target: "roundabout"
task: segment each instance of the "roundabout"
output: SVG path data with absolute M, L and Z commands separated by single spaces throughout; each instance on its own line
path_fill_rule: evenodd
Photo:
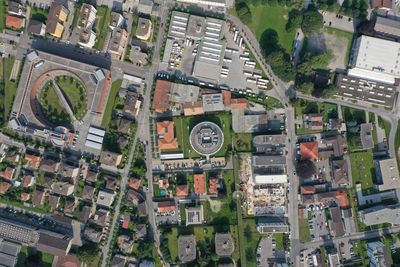
M 193 149 L 199 154 L 207 157 L 212 155 L 218 152 L 222 147 L 224 143 L 224 136 L 222 131 L 220 127 L 216 124 L 212 122 L 207 121 L 203 121 L 194 126 L 190 133 L 189 140 L 190 138 L 190 144 Z

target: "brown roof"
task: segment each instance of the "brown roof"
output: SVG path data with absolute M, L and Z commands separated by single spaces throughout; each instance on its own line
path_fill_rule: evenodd
M 340 211 L 340 208 L 338 207 L 332 207 L 330 208 L 329 209 L 331 214 L 331 218 L 332 218 L 330 226 L 331 230 L 333 236 L 338 237 L 342 236 L 345 234 L 344 225 Z
M 125 196 L 125 202 L 127 206 L 132 205 L 132 204 L 136 206 L 143 202 L 143 197 L 138 191 L 130 189 L 129 188 Z
M 25 188 L 29 187 L 33 184 L 34 178 L 33 176 L 29 175 L 25 175 L 23 179 L 22 186 Z
M 40 35 L 42 32 L 42 27 L 45 25 L 40 21 L 39 21 L 31 19 L 29 22 L 28 29 L 26 30 L 30 33 Z
M 179 197 L 184 197 L 188 196 L 188 185 L 179 185 L 177 186 L 176 187 L 176 196 Z
M 126 119 L 121 119 L 120 123 L 118 127 L 118 131 L 122 133 L 127 134 L 129 133 L 131 121 L 130 121 Z
M 36 206 L 42 206 L 44 202 L 45 194 L 45 192 L 40 190 L 36 190 L 33 192 L 32 201 L 33 205 Z
M 346 160 L 332 160 L 331 163 L 332 164 L 331 168 L 332 176 L 332 180 L 333 184 L 339 187 L 339 186 L 344 185 L 348 185 L 350 182 L 349 171 L 349 167 Z
M 106 188 L 114 191 L 117 189 L 118 183 L 118 179 L 115 177 L 110 176 L 106 176 L 105 178 L 106 182 Z
M 154 94 L 153 98 L 152 107 L 156 112 L 161 113 L 167 111 L 169 104 L 170 93 L 172 84 L 170 82 L 162 80 L 157 80 Z
M 163 121 L 161 122 L 157 122 L 156 126 L 158 138 L 158 146 L 160 150 L 176 149 L 178 146 L 177 139 L 175 138 L 174 131 L 174 122 L 172 121 Z
M 11 167 L 7 167 L 2 171 L 0 171 L 0 177 L 1 177 L 7 180 L 12 180 L 15 169 Z
M 138 94 L 134 92 L 128 91 L 125 96 L 124 105 L 124 109 L 123 111 L 129 115 L 134 117 L 135 116 L 137 115 L 138 111 L 138 106 L 139 108 L 137 101 L 141 101 L 139 100 L 139 96 Z
M 98 174 L 97 172 L 89 171 L 88 172 L 86 178 L 87 181 L 92 182 L 96 182 Z
M 76 199 L 74 198 L 72 199 L 67 199 L 64 206 L 64 212 L 67 213 L 73 213 L 76 207 Z
M 16 29 L 20 29 L 24 27 L 24 19 L 20 17 L 9 15 L 7 15 L 6 20 L 6 27 Z
M 247 99 L 243 98 L 234 98 L 236 99 L 231 99 L 231 101 L 230 105 L 231 109 L 246 109 L 248 107 L 248 103 L 249 103 Z
M 390 0 L 373 0 L 373 8 L 381 8 L 392 9 L 392 1 Z
M 203 104 L 202 101 L 199 101 L 195 102 L 189 102 L 182 105 L 182 106 L 184 113 L 185 116 L 199 115 L 204 114 Z
M 300 152 L 302 159 L 307 159 L 314 160 L 318 159 L 318 142 L 302 142 L 304 143 L 300 143 Z
M 20 200 L 21 198 L 21 201 L 25 202 L 29 200 L 30 198 L 30 194 L 28 193 L 21 193 Z
M 55 266 L 56 267 L 81 267 L 82 265 L 82 264 L 76 256 L 72 255 L 67 255 L 65 256 L 60 256 L 57 258 L 57 262 Z
M 218 194 L 218 190 L 219 180 L 218 178 L 210 178 L 209 181 L 209 193 L 212 194 Z
M 25 161 L 27 161 L 27 166 L 30 168 L 34 169 L 38 169 L 40 164 L 41 158 L 40 156 L 33 155 L 29 154 L 25 154 Z
M 176 209 L 176 206 L 174 201 L 161 201 L 163 202 L 158 202 L 157 207 L 158 207 L 158 211 L 162 213 L 173 211 L 177 210 Z
M 103 164 L 111 166 L 117 166 L 121 163 L 122 159 L 122 155 L 118 153 L 116 153 L 109 151 L 102 151 L 100 157 L 100 162 Z
M 3 182 L 3 180 L 0 184 L 0 194 L 3 195 L 11 188 L 11 184 L 6 182 Z
M 194 177 L 194 192 L 198 195 L 204 195 L 205 193 L 205 179 L 204 174 L 195 174 Z
M 310 195 L 315 194 L 316 190 L 315 191 L 315 186 L 301 186 L 301 194 L 304 195 Z
M 61 196 L 55 195 L 50 195 L 49 198 L 49 205 L 52 209 L 53 210 L 57 209 L 58 205 L 59 205 L 60 197 Z
M 106 226 L 107 223 L 109 219 L 109 211 L 102 209 L 99 210 L 98 209 L 94 215 L 93 219 L 91 219 L 92 222 L 97 225 L 102 227 Z
M 232 106 L 231 105 L 231 92 L 226 90 L 222 90 L 221 92 L 223 97 L 223 102 L 226 107 Z
M 92 200 L 94 196 L 95 190 L 95 188 L 91 186 L 87 185 L 85 185 L 83 189 L 82 196 L 82 198 L 88 200 Z
M 65 21 L 64 21 L 60 18 L 60 14 L 64 13 L 69 14 L 69 11 L 61 4 L 56 2 L 52 2 L 51 7 L 50 5 L 49 13 L 46 24 L 46 31 L 51 34 L 55 33 L 56 31 L 57 25 L 59 24 L 63 25 Z
M 55 173 L 58 172 L 60 166 L 60 162 L 56 161 L 52 159 L 42 159 L 41 163 L 40 164 L 40 169 L 47 172 L 51 173 Z
M 130 178 L 129 181 L 129 188 L 133 189 L 138 190 L 138 189 L 140 186 L 140 179 L 132 178 Z
M 40 251 L 48 253 L 59 256 L 63 256 L 67 255 L 70 249 L 71 245 L 71 240 L 63 236 L 46 234 L 42 232 L 41 231 L 38 242 L 36 247 Z
M 90 206 L 85 205 L 80 212 L 78 216 L 78 219 L 81 221 L 86 223 L 90 218 L 92 214 L 92 207 Z

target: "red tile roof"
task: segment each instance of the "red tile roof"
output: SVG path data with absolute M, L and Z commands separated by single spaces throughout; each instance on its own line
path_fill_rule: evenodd
M 186 185 L 180 185 L 176 186 L 176 196 L 180 197 L 184 197 L 188 196 L 188 186 Z
M 318 157 L 318 142 L 303 142 L 305 143 L 300 143 L 300 150 L 301 158 L 304 159 L 316 160 Z
M 164 121 L 162 122 L 157 122 L 156 126 L 157 130 L 158 138 L 158 146 L 160 150 L 164 150 L 175 149 L 178 147 L 177 139 L 175 138 L 174 131 L 174 122 L 172 121 Z
M 194 192 L 198 195 L 204 195 L 205 193 L 205 179 L 204 174 L 195 174 L 194 177 Z
M 29 175 L 28 175 L 24 176 L 24 178 L 22 184 L 23 187 L 26 188 L 30 186 L 31 186 L 33 179 L 34 179 L 33 176 Z
M 24 24 L 24 19 L 19 17 L 8 15 L 6 18 L 6 27 L 15 29 L 19 29 L 23 28 Z
M 231 109 L 246 109 L 248 106 L 248 100 L 244 98 L 234 98 L 236 99 L 231 99 L 231 103 L 230 105 Z
M 29 200 L 30 198 L 30 194 L 28 193 L 21 193 L 21 201 L 25 202 Z
M 373 0 L 373 8 L 381 8 L 392 9 L 392 1 L 390 0 Z
M 229 91 L 223 90 L 221 91 L 223 98 L 223 102 L 226 107 L 229 107 L 231 104 L 231 92 Z
M 0 194 L 3 195 L 11 188 L 11 184 L 6 182 L 2 182 L 0 185 Z
M 157 208 L 158 206 L 158 211 L 162 213 L 166 212 L 175 211 L 176 209 L 176 207 L 175 202 L 171 201 L 165 201 L 161 202 L 158 202 Z
M 13 176 L 15 169 L 11 167 L 5 167 L 7 168 L 4 171 L 0 171 L 0 177 L 3 177 L 5 179 L 10 180 L 14 177 Z
M 156 112 L 161 113 L 162 113 L 168 110 L 171 87 L 172 84 L 170 82 L 162 80 L 157 80 L 153 98 L 152 107 Z
M 209 193 L 212 194 L 218 194 L 218 189 L 217 191 L 219 179 L 217 178 L 210 178 L 209 181 Z
M 336 192 L 336 198 L 337 198 L 339 202 L 339 206 L 342 208 L 346 208 L 350 206 L 350 204 L 347 193 L 346 192 L 338 191 L 340 192 Z
M 306 195 L 310 195 L 315 194 L 316 190 L 314 186 L 301 186 L 301 194 Z

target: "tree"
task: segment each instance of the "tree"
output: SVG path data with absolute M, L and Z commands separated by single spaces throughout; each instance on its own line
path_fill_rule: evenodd
M 247 24 L 251 23 L 251 20 L 252 18 L 250 10 L 248 6 L 245 2 L 237 2 L 235 6 L 236 12 L 238 16 L 243 23 Z
M 77 256 L 80 261 L 87 264 L 95 262 L 97 257 L 98 257 L 99 251 L 98 247 L 94 244 L 90 243 L 88 243 L 79 248 L 79 249 L 77 252 Z
M 294 67 L 291 65 L 290 60 L 290 56 L 282 50 L 280 50 L 272 53 L 267 56 L 267 61 L 270 65 L 273 71 L 278 77 L 284 81 L 289 81 L 293 80 L 295 73 Z
M 332 84 L 328 86 L 322 91 L 322 94 L 323 98 L 329 98 L 333 96 L 337 91 L 337 89 L 336 85 Z
M 301 12 L 298 11 L 293 9 L 289 13 L 289 18 L 287 23 L 285 27 L 286 29 L 286 31 L 290 32 L 300 27 L 302 22 L 302 17 Z
M 309 178 L 316 173 L 316 167 L 312 161 L 308 159 L 304 159 L 299 161 L 296 168 L 297 174 L 300 178 Z
M 251 229 L 250 225 L 247 224 L 244 230 L 244 233 L 247 239 L 250 240 L 251 240 L 252 233 L 252 229 Z
M 311 8 L 304 12 L 301 26 L 302 30 L 305 35 L 309 35 L 316 32 L 320 31 L 323 26 L 323 16 L 316 9 L 312 8 Z
M 306 94 L 311 95 L 314 89 L 314 84 L 311 82 L 306 82 L 296 85 L 296 90 L 304 94 Z

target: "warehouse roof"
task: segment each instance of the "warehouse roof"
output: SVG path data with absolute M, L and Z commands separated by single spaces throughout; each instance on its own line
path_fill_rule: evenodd
M 374 30 L 381 33 L 396 36 L 400 36 L 400 21 L 387 18 L 378 16 L 375 25 Z

